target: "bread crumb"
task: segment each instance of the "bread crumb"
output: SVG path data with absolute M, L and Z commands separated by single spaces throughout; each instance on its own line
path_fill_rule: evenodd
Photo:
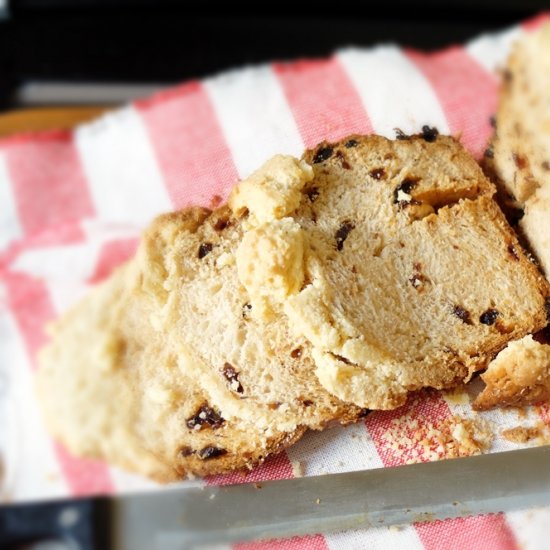
M 407 464 L 476 455 L 485 452 L 491 447 L 494 435 L 489 423 L 479 418 L 473 419 L 463 418 L 457 415 L 438 421 L 420 420 L 414 417 L 414 408 L 399 418 L 392 420 L 390 429 L 382 436 L 392 453 L 404 463 Z
M 403 528 L 403 526 L 399 525 L 393 525 L 389 526 L 389 531 L 394 532 L 400 532 Z
M 534 426 L 519 426 L 501 431 L 501 434 L 505 439 L 513 443 L 522 444 L 535 441 L 538 445 L 546 444 L 550 439 L 548 435 L 546 426 L 541 422 Z
M 318 506 L 321 502 L 321 499 L 319 498 L 317 498 L 315 502 Z
M 216 497 L 216 494 L 215 493 L 211 493 L 209 496 L 209 499 L 212 500 Z
M 291 461 L 292 471 L 294 477 L 297 478 L 303 477 L 304 471 L 303 472 L 303 467 L 300 461 Z

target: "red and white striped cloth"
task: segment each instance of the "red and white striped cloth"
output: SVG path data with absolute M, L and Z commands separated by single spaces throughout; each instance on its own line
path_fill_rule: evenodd
M 336 140 L 350 133 L 376 133 L 393 137 L 396 126 L 410 134 L 426 124 L 461 137 L 463 144 L 479 158 L 491 133 L 489 119 L 496 107 L 498 82 L 494 69 L 503 64 L 512 41 L 550 18 L 547 13 L 511 29 L 431 54 L 386 45 L 370 49 L 345 49 L 326 59 L 279 63 L 232 71 L 198 82 L 190 82 L 120 110 L 70 132 L 52 132 L 0 140 L 0 416 L 1 498 L 12 501 L 60 496 L 118 492 L 153 487 L 152 483 L 101 463 L 75 458 L 46 434 L 32 393 L 31 378 L 36 350 L 45 342 L 44 323 L 66 309 L 92 284 L 106 277 L 113 267 L 133 254 L 140 230 L 158 213 L 192 204 L 215 205 L 227 197 L 230 187 L 276 152 L 300 155 L 303 149 L 323 140 Z M 411 526 L 396 531 L 383 528 L 299 538 L 288 541 L 235 545 L 240 549 L 447 549 L 456 548 L 481 549 L 546 548 L 550 510 L 491 515 Z M 309 475 L 395 465 L 404 461 L 393 452 L 383 436 L 393 420 L 404 414 L 405 410 L 373 414 L 359 425 L 308 435 L 294 447 L 242 478 L 237 474 L 187 483 L 225 483 L 293 477 L 292 461 L 299 461 Z M 453 414 L 472 415 L 468 405 L 459 405 L 436 395 L 411 407 L 416 418 L 441 421 Z M 500 428 L 519 424 L 513 413 L 491 412 L 483 415 Z M 496 439 L 494 451 L 512 448 L 504 439 Z M 550 415 L 531 411 L 526 422 L 540 414 L 550 425 Z

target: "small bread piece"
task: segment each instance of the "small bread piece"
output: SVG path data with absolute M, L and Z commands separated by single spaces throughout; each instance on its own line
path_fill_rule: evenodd
M 480 376 L 486 385 L 483 391 L 476 399 L 472 407 L 477 410 L 485 410 L 498 406 L 520 406 L 539 403 L 550 399 L 550 345 L 537 342 L 529 335 L 519 340 L 510 342 L 489 365 L 488 370 Z
M 314 178 L 302 188 L 303 197 L 297 210 L 279 219 L 258 221 L 254 215 L 255 201 L 246 202 L 250 225 L 236 254 L 241 281 L 250 293 L 253 314 L 268 320 L 286 313 L 292 332 L 310 341 L 318 379 L 327 390 L 344 400 L 372 409 L 392 409 L 405 401 L 408 392 L 424 387 L 446 388 L 469 379 L 474 371 L 484 369 L 490 360 L 509 341 L 546 326 L 545 299 L 549 291 L 548 284 L 526 256 L 492 197 L 494 188 L 477 165 L 456 140 L 431 133 L 394 141 L 376 136 L 354 136 L 333 144 L 325 143 L 306 153 L 303 159 L 313 166 Z M 279 243 L 284 253 L 259 267 L 254 260 L 267 243 Z M 272 275 L 281 270 L 282 258 L 292 258 L 294 280 L 284 284 Z M 254 275 L 264 268 L 259 279 Z

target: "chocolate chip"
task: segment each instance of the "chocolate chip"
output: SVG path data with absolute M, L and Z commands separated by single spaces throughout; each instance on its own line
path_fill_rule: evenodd
M 548 161 L 544 161 L 541 163 L 541 167 L 546 171 L 550 171 L 550 162 Z
M 198 253 L 198 258 L 201 259 L 203 258 L 212 251 L 213 247 L 212 243 L 208 242 L 204 243 L 203 243 L 199 246 Z
M 345 143 L 345 147 L 348 148 L 353 148 L 357 146 L 358 145 L 358 141 L 354 139 L 350 139 Z
M 230 388 L 240 394 L 242 394 L 244 390 L 238 378 L 239 374 L 236 370 L 230 363 L 226 362 L 222 369 L 222 373 L 225 378 L 229 382 Z
M 380 167 L 381 168 L 376 168 L 370 171 L 369 174 L 372 177 L 377 180 L 379 180 L 383 177 L 385 176 L 385 172 L 384 168 Z
M 403 200 L 399 199 L 399 193 L 401 192 L 409 195 L 412 190 L 417 186 L 418 179 L 410 178 L 405 178 L 401 183 L 394 191 L 394 203 L 402 203 L 413 202 L 410 200 Z
M 484 157 L 487 158 L 494 158 L 494 151 L 492 147 L 489 147 L 485 149 L 484 153 Z
M 343 168 L 347 170 L 351 169 L 351 165 L 348 162 L 342 151 L 337 151 L 336 155 L 334 156 L 340 161 L 342 168 Z
M 195 451 L 190 447 L 186 446 L 182 447 L 178 450 L 178 455 L 181 457 L 187 457 L 193 454 L 194 454 Z
M 228 218 L 219 218 L 216 222 L 214 226 L 214 230 L 218 231 L 222 231 L 232 224 Z
M 333 148 L 331 147 L 323 147 L 317 151 L 313 159 L 313 163 L 315 164 L 323 162 L 330 158 L 333 152 Z
M 225 421 L 220 414 L 210 407 L 207 403 L 203 403 L 193 417 L 189 418 L 186 422 L 187 428 L 194 430 L 199 430 L 205 427 L 216 429 L 222 426 Z
M 293 350 L 292 350 L 290 354 L 291 357 L 295 359 L 297 359 L 301 357 L 302 355 L 302 348 L 297 348 Z
M 311 202 L 315 202 L 319 195 L 319 191 L 317 187 L 308 188 L 305 192 Z
M 514 162 L 516 165 L 520 170 L 526 168 L 528 164 L 527 158 L 523 156 L 516 153 L 513 153 L 512 157 L 513 157 Z
M 213 446 L 208 446 L 198 451 L 197 455 L 201 460 L 206 460 L 222 456 L 228 453 L 226 449 Z
M 247 319 L 252 308 L 252 305 L 249 303 L 245 303 L 242 307 L 242 317 L 245 319 Z
M 481 324 L 488 325 L 493 325 L 500 314 L 496 309 L 489 309 L 482 313 L 479 319 Z
M 468 325 L 472 325 L 470 314 L 468 311 L 459 305 L 454 305 L 452 312 L 455 315 L 460 319 L 466 324 Z
M 336 247 L 338 251 L 342 251 L 344 243 L 347 238 L 349 234 L 355 227 L 351 222 L 345 221 L 336 232 L 335 236 L 336 242 Z
M 439 133 L 436 127 L 429 127 L 428 125 L 424 125 L 422 128 L 422 135 L 423 139 L 427 142 L 435 142 Z
M 394 128 L 394 131 L 396 135 L 396 139 L 399 140 L 406 140 L 410 139 L 410 136 L 406 134 L 399 128 Z
M 513 244 L 510 244 L 507 248 L 508 251 L 510 255 L 515 261 L 519 261 L 519 259 L 520 259 L 516 249 Z

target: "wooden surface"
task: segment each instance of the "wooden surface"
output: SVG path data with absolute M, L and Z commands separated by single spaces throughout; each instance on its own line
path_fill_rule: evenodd
M 65 129 L 71 128 L 79 123 L 87 121 L 97 117 L 112 108 L 103 106 L 99 107 L 68 107 L 21 109 L 0 114 L 0 137 L 3 137 L 22 132 L 31 132 L 44 130 Z

